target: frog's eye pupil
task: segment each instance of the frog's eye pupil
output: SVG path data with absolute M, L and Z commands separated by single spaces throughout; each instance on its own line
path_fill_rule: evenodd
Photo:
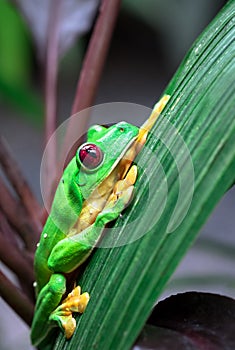
M 96 168 L 99 166 L 103 159 L 103 154 L 101 150 L 97 145 L 93 144 L 86 144 L 82 146 L 79 151 L 79 156 L 80 160 L 84 167 L 91 170 Z

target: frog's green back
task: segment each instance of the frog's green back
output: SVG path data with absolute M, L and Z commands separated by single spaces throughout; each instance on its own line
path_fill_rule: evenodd
M 79 159 L 78 151 L 65 169 L 56 191 L 50 214 L 42 232 L 39 244 L 35 256 L 35 269 L 37 284 L 37 292 L 39 292 L 48 281 L 52 273 L 48 268 L 48 259 L 52 250 L 57 243 L 66 237 L 70 230 L 76 222 L 81 211 L 84 200 L 88 198 L 98 185 L 110 174 L 117 164 L 122 158 L 124 154 L 137 137 L 139 130 L 137 127 L 125 122 L 121 122 L 108 128 L 100 126 L 93 126 L 88 131 L 87 143 L 93 143 L 100 149 L 103 155 L 102 162 L 99 166 L 91 171 L 85 169 Z

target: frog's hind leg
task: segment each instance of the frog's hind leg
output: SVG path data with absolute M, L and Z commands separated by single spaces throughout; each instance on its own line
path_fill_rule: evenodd
M 64 332 L 66 337 L 69 338 L 73 335 L 76 326 L 76 322 L 72 315 L 73 312 L 83 313 L 89 300 L 89 293 L 83 293 L 82 295 L 80 287 L 76 287 L 61 303 L 62 298 L 66 291 L 66 277 L 62 274 L 55 273 L 51 275 L 50 280 L 40 292 L 37 299 L 36 308 L 36 312 L 33 320 L 31 334 L 31 338 L 33 345 L 37 346 L 42 342 L 52 328 L 59 325 L 59 326 Z
M 57 322 L 64 331 L 66 338 L 69 339 L 73 334 L 75 330 L 76 326 L 76 321 L 74 317 L 73 319 L 72 313 L 74 312 L 79 313 L 83 313 L 85 310 L 89 300 L 89 294 L 85 292 L 85 293 L 81 294 L 81 290 L 80 286 L 76 286 L 73 290 L 53 312 L 50 316 L 50 322 Z
M 62 297 L 66 290 L 66 281 L 65 277 L 61 274 L 55 274 L 57 273 L 51 275 L 49 282 L 46 284 L 40 292 L 37 299 L 36 308 L 31 330 L 31 338 L 33 345 L 38 346 L 36 345 L 40 344 L 49 332 L 53 325 L 49 320 L 51 314 L 57 307 L 61 301 Z

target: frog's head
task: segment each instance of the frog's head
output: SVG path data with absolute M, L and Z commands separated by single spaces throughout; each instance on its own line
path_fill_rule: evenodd
M 90 194 L 113 170 L 136 139 L 139 132 L 139 128 L 125 122 L 121 122 L 108 128 L 97 125 L 91 127 L 88 131 L 87 142 L 81 145 L 76 152 L 76 160 L 79 170 L 76 181 L 80 187 L 84 197 L 87 198 Z

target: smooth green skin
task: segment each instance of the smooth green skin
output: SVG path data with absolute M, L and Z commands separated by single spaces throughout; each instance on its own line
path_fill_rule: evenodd
M 119 162 L 123 155 L 137 137 L 139 130 L 137 127 L 125 122 L 121 122 L 107 129 L 98 125 L 91 127 L 88 131 L 87 141 L 96 144 L 103 152 L 104 156 L 102 164 L 96 169 L 92 171 L 88 171 L 81 166 L 76 160 L 76 155 L 71 161 L 66 168 L 61 179 L 56 191 L 50 214 L 42 232 L 39 244 L 35 254 L 36 293 L 37 297 L 36 308 L 32 325 L 31 338 L 33 345 L 37 346 L 43 341 L 52 327 L 55 326 L 55 320 L 51 317 L 51 313 L 56 309 L 66 291 L 66 278 L 63 274 L 73 271 L 87 259 L 99 238 L 105 225 L 109 222 L 117 218 L 121 212 L 125 207 L 125 199 L 120 199 L 112 206 L 108 207 L 98 215 L 94 224 L 90 226 L 82 232 L 72 237 L 66 237 L 69 231 L 77 221 L 84 201 L 94 190 L 111 172 Z

